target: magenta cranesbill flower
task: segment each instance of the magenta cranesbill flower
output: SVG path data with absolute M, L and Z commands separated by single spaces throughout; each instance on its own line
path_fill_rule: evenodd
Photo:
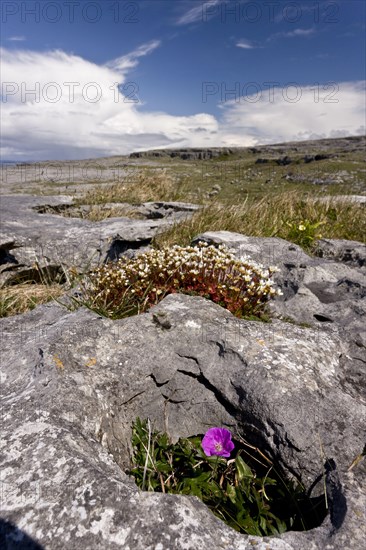
M 210 428 L 205 434 L 202 441 L 202 447 L 206 455 L 209 456 L 215 455 L 225 457 L 229 457 L 231 452 L 234 448 L 234 445 L 231 439 L 231 433 L 227 429 L 215 427 L 216 428 Z

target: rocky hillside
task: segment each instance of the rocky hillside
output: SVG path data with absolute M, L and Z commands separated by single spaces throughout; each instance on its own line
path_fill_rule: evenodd
M 265 266 L 276 265 L 279 269 L 275 280 L 283 295 L 270 302 L 268 322 L 238 318 L 205 298 L 172 293 L 144 314 L 113 320 L 80 305 L 82 294 L 78 278 L 73 282 L 72 273 L 85 274 L 97 266 L 150 249 L 157 234 L 190 221 L 205 205 L 179 201 L 143 201 L 134 205 L 118 202 L 124 214 L 92 221 L 89 215 L 95 204 L 76 200 L 86 185 L 94 190 L 96 170 L 82 180 L 82 165 L 71 183 L 79 195 L 59 195 L 62 186 L 47 183 L 37 195 L 11 172 L 1 197 L 0 274 L 1 293 L 52 282 L 66 288 L 59 298 L 17 315 L 7 314 L 8 297 L 3 301 L 1 371 L 1 470 L 0 547 L 5 549 L 54 550 L 62 549 L 151 550 L 193 549 L 268 550 L 353 550 L 363 547 L 366 503 L 365 428 L 366 406 L 365 366 L 366 360 L 366 245 L 358 240 L 318 238 L 310 252 L 282 238 L 249 236 L 229 231 L 206 231 L 196 234 L 192 244 L 202 241 L 231 248 L 238 259 L 247 256 Z M 313 502 L 326 501 L 326 517 L 307 531 L 290 531 L 271 538 L 240 534 L 216 518 L 197 497 L 140 491 L 127 473 L 131 460 L 131 427 L 136 417 L 149 418 L 156 428 L 167 432 L 173 440 L 203 433 L 211 426 L 225 426 L 262 451 L 290 478 L 302 483 Z M 356 180 L 364 169 L 360 155 L 364 142 L 363 137 L 262 147 L 242 152 L 252 158 L 251 167 L 275 163 L 279 170 L 288 170 L 276 161 L 286 157 L 300 167 L 338 161 L 346 150 L 355 149 Z M 212 162 L 225 163 L 221 156 L 237 158 L 238 150 L 189 150 L 194 155 L 213 153 L 216 159 L 198 160 L 209 170 Z M 191 165 L 180 150 L 177 161 L 186 166 Z M 109 171 L 117 159 L 100 160 Z M 150 160 L 151 152 L 135 158 L 136 162 Z M 101 210 L 112 208 L 105 195 Z M 18 194 L 7 192 L 17 180 Z M 333 155 L 327 160 L 316 155 Z M 362 224 L 359 218 L 348 223 Z M 358 195 L 364 197 L 362 183 Z
M 358 152 L 365 153 L 366 145 L 366 136 L 357 136 L 353 137 L 317 140 L 310 140 L 302 142 L 289 142 L 271 145 L 267 145 L 252 147 L 242 147 L 198 148 L 159 149 L 135 152 L 130 154 L 130 158 L 179 158 L 183 160 L 205 160 L 234 155 L 239 156 L 243 155 L 248 151 L 254 155 L 269 155 L 272 157 L 276 155 L 300 154 L 304 154 L 310 163 L 312 157 L 319 157 L 312 160 L 322 160 L 336 154 L 348 152 Z

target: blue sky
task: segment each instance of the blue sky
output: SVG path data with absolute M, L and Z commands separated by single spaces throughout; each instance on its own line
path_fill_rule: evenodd
M 3 1 L 1 7 L 2 44 L 2 158 L 28 160 L 79 158 L 130 153 L 134 150 L 163 147 L 208 146 L 242 146 L 293 140 L 361 134 L 365 133 L 365 31 L 366 3 L 361 0 L 284 1 L 280 0 L 213 0 L 206 2 L 191 0 L 91 1 L 83 0 Z

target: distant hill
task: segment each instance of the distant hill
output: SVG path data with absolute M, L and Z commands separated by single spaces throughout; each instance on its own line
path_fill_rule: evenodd
M 341 152 L 366 151 L 366 136 L 352 136 L 352 137 L 312 140 L 265 145 L 250 147 L 242 147 L 180 148 L 171 149 L 167 148 L 133 152 L 128 156 L 131 158 L 162 158 L 166 157 L 175 158 L 179 158 L 185 160 L 204 160 L 226 156 L 237 155 L 238 157 L 242 153 L 264 154 L 268 155 L 275 154 L 299 153 L 314 154 L 331 152 L 336 153 Z

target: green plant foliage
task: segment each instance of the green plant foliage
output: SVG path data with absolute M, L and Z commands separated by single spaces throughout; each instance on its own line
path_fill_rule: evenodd
M 153 430 L 149 420 L 142 421 L 138 417 L 132 428 L 133 466 L 128 473 L 133 475 L 139 488 L 149 491 L 197 496 L 210 508 L 212 512 L 234 529 L 243 533 L 260 536 L 277 535 L 300 524 L 300 529 L 307 527 L 302 520 L 300 506 L 305 497 L 301 487 L 294 487 L 291 482 L 284 483 L 281 477 L 275 474 L 272 463 L 259 451 L 252 448 L 251 455 L 245 453 L 244 446 L 237 441 L 235 445 L 235 458 L 226 459 L 219 456 L 206 456 L 201 445 L 202 437 L 180 438 L 176 444 L 171 443 L 167 435 Z
M 265 268 L 247 258 L 238 260 L 232 252 L 222 245 L 217 247 L 201 243 L 196 247 L 184 247 L 178 246 L 168 247 L 161 250 L 151 250 L 132 259 L 121 258 L 118 262 L 109 263 L 97 269 L 84 281 L 83 290 L 87 305 L 100 312 L 104 310 L 111 317 L 122 317 L 143 312 L 169 294 L 178 292 L 205 297 L 224 307 L 239 317 L 251 315 L 261 316 L 269 298 L 282 292 L 275 289 L 271 277 L 277 269 L 273 267 Z
M 289 222 L 287 220 L 286 225 L 290 228 L 287 237 L 290 240 L 296 243 L 306 249 L 310 248 L 314 241 L 314 240 L 322 238 L 322 235 L 318 232 L 318 228 L 326 223 L 325 221 L 312 222 L 306 219 L 299 222 L 295 221 Z

